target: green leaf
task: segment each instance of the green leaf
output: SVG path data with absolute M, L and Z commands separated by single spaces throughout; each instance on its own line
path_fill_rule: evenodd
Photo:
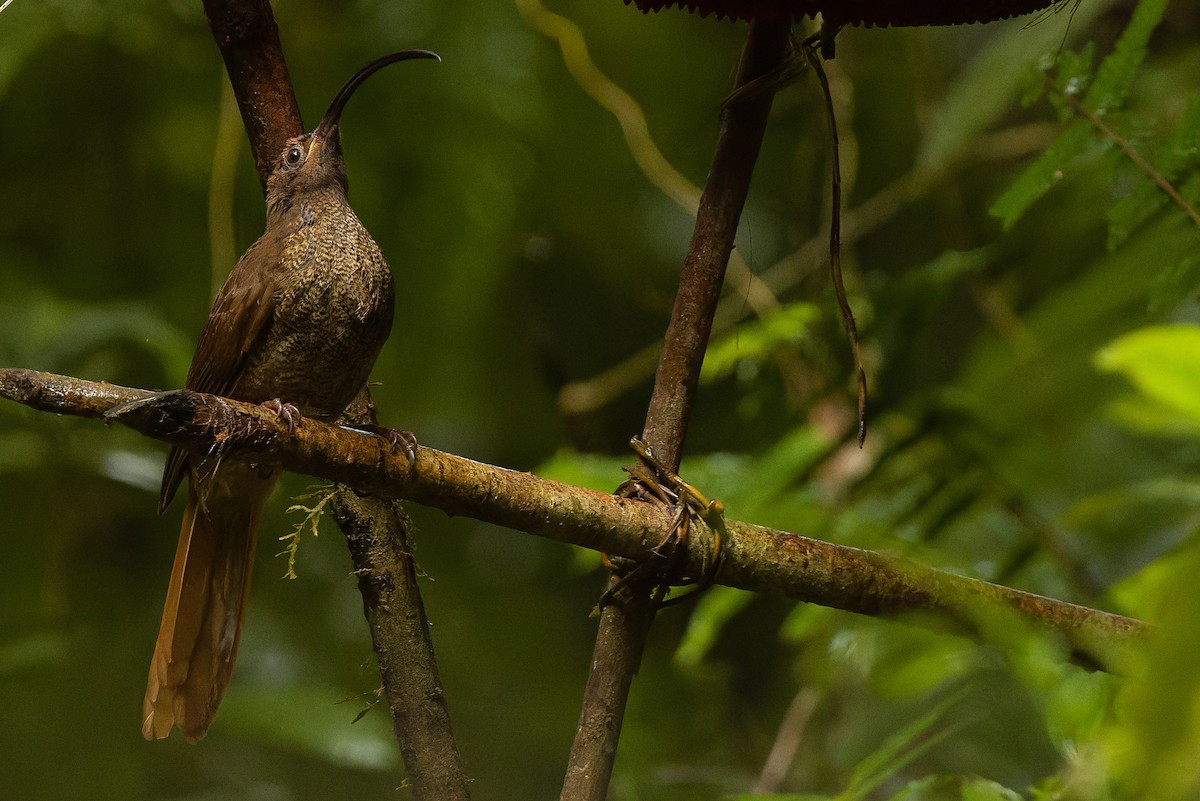
M 1200 764 L 1195 757 L 1200 741 L 1200 649 L 1195 648 L 1200 635 L 1200 583 L 1195 579 L 1200 569 L 1200 550 L 1192 545 L 1154 567 L 1156 583 L 1154 608 L 1147 616 L 1160 627 L 1145 646 L 1145 663 L 1122 688 L 1119 704 L 1122 719 L 1110 734 L 1114 780 L 1131 791 L 1127 797 L 1154 799 L 1161 801 L 1190 801 L 1200 796 Z
M 1149 38 L 1161 20 L 1168 0 L 1142 0 L 1137 7 L 1129 23 L 1118 40 L 1112 53 L 1105 58 L 1097 71 L 1094 83 L 1082 102 L 1085 108 L 1097 114 L 1104 114 L 1118 108 L 1123 104 L 1138 69 L 1146 57 Z
M 1013 101 L 1019 99 L 1027 104 L 1040 97 L 1044 87 L 1043 70 L 1048 66 L 1063 44 L 1063 31 L 1055 25 L 1042 24 L 1031 26 L 1013 26 L 990 40 L 984 48 L 957 77 L 946 93 L 944 101 L 936 110 L 917 158 L 917 164 L 923 168 L 932 168 L 948 163 L 978 141 L 979 136 L 994 126 L 1010 112 Z M 1085 30 L 1111 5 L 1110 0 L 1088 1 L 1073 12 L 1072 29 Z M 1034 61 L 1028 69 L 1018 68 L 1030 60 Z
M 758 794 L 738 795 L 729 797 L 729 801 L 834 801 L 831 796 L 820 794 L 801 794 L 785 793 L 779 794 L 775 793 L 763 794 Z
M 1186 298 L 1195 296 L 1200 282 L 1200 233 L 1196 237 L 1196 247 L 1182 257 L 1176 260 L 1162 272 L 1155 283 L 1150 300 L 1151 312 L 1162 312 Z
M 1145 58 L 1149 37 L 1161 20 L 1167 0 L 1142 0 L 1111 53 L 1102 61 L 1091 84 L 1081 102 L 1087 110 L 1101 115 L 1119 108 L 1124 102 L 1138 69 Z M 1063 175 L 1070 162 L 1084 152 L 1094 137 L 1090 124 L 1084 120 L 1076 118 L 1068 123 L 1066 129 L 1034 163 L 1025 169 L 1013 184 L 991 207 L 991 213 L 1002 220 L 1006 230 L 1016 223 L 1034 202 L 1041 198 Z M 1091 59 L 1092 49 L 1089 44 L 1078 55 L 1066 53 L 1060 61 L 1055 85 L 1063 94 L 1080 95 L 1088 79 L 1087 65 Z M 1068 109 L 1059 101 L 1054 104 L 1065 121 L 1069 118 Z M 1136 218 L 1135 225 L 1148 218 L 1148 214 Z
M 1187 202 L 1193 206 L 1200 205 L 1200 172 L 1191 175 L 1183 184 L 1180 188 L 1180 193 Z
M 1183 416 L 1200 424 L 1200 327 L 1186 324 L 1178 324 L 1142 328 L 1113 341 L 1096 355 L 1095 364 L 1102 370 L 1120 373 L 1130 380 L 1144 396 Z
M 1027 167 L 999 199 L 994 202 L 990 209 L 991 214 L 1001 219 L 1006 230 L 1011 228 L 1024 214 L 1028 208 L 1064 177 L 1065 171 L 1071 161 L 1086 151 L 1093 142 L 1092 129 L 1085 120 L 1077 119 L 1070 123 L 1060 136 L 1039 156 L 1035 162 Z
M 1093 78 L 1093 67 L 1095 56 L 1095 43 L 1088 41 L 1079 53 L 1065 51 L 1054 66 L 1052 76 L 1053 84 L 1063 95 L 1080 96 L 1086 91 Z M 1061 97 L 1051 93 L 1049 97 L 1050 102 L 1058 111 L 1062 122 L 1067 123 L 1074 116 L 1074 112 Z
M 689 619 L 687 629 L 675 653 L 675 662 L 681 666 L 692 667 L 700 664 L 719 637 L 726 624 L 755 598 L 755 594 L 723 586 L 714 586 L 702 595 Z
M 623 479 L 622 465 L 636 461 L 632 451 L 627 458 L 580 453 L 569 449 L 561 449 L 539 466 L 537 473 L 542 477 L 566 483 L 589 488 L 604 492 L 613 490 Z
M 1151 162 L 1158 172 L 1171 181 L 1200 164 L 1200 97 L 1193 97 L 1178 122 L 1163 142 Z M 1168 198 L 1159 186 L 1149 179 L 1138 181 L 1134 191 L 1118 200 L 1105 212 L 1109 223 L 1108 246 L 1111 251 L 1126 240 L 1132 232 L 1167 204 Z M 1189 181 L 1198 177 L 1193 175 Z
M 1021 797 L 1019 793 L 996 782 L 976 776 L 965 779 L 962 789 L 962 801 L 1020 801 Z
M 876 670 L 870 685 L 879 696 L 886 698 L 904 698 L 933 691 L 938 685 L 955 676 L 963 674 L 971 665 L 970 652 L 959 639 L 935 635 L 926 632 L 906 631 L 897 634 L 894 641 L 898 643 L 896 658 L 887 663 L 885 668 Z
M 976 776 L 946 775 L 936 775 L 921 778 L 910 783 L 892 798 L 891 801 L 1022 801 L 1020 794 L 995 782 Z
M 701 377 L 702 381 L 711 382 L 724 377 L 733 372 L 738 365 L 747 360 L 763 360 L 782 345 L 800 340 L 805 337 L 812 326 L 821 316 L 820 306 L 810 303 L 793 303 L 759 319 L 740 325 L 714 342 L 706 354 Z
M 837 797 L 838 801 L 858 801 L 866 797 L 875 789 L 901 771 L 906 766 L 932 749 L 964 725 L 965 721 L 959 720 L 938 731 L 931 733 L 935 727 L 953 706 L 961 701 L 961 694 L 956 694 L 941 702 L 929 712 L 912 722 L 885 740 L 881 746 L 855 766 L 849 787 Z
M 1200 165 L 1200 97 L 1192 96 L 1179 120 L 1164 141 L 1157 154 L 1154 163 L 1155 167 L 1169 178 L 1175 178 L 1185 171 Z
M 221 708 L 222 723 L 243 736 L 271 743 L 280 748 L 308 754 L 332 764 L 351 766 L 360 770 L 391 770 L 398 760 L 390 732 L 386 704 L 372 704 L 369 695 L 348 700 L 344 705 L 335 702 L 345 694 L 343 689 L 313 681 L 277 687 L 262 685 L 251 690 L 228 694 Z M 371 711 L 356 722 L 356 716 L 369 707 Z M 289 710 L 287 715 L 278 714 L 281 709 Z
M 1018 86 L 1020 90 L 1020 103 L 1022 107 L 1031 107 L 1044 96 L 1046 88 L 1045 74 L 1047 70 L 1053 68 L 1053 63 L 1044 58 L 1043 62 L 1031 63 L 1021 72 Z

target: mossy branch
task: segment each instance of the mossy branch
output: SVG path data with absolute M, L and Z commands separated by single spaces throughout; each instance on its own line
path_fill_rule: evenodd
M 384 499 L 404 499 L 547 538 L 638 560 L 647 560 L 671 528 L 671 516 L 659 507 L 420 447 L 413 462 L 382 438 L 339 426 L 303 419 L 291 433 L 269 409 L 187 390 L 159 393 L 28 370 L 0 368 L 0 396 L 49 412 L 85 416 L 123 424 L 147 436 L 204 454 L 278 464 L 289 471 L 325 478 Z M 1019 630 L 1040 630 L 1061 635 L 1074 660 L 1089 667 L 1121 671 L 1131 650 L 1138 648 L 1150 628 L 1141 621 L 934 569 L 896 555 L 848 547 L 727 518 L 723 559 L 717 583 L 750 591 L 774 594 L 870 616 L 896 618 L 1002 645 Z M 709 556 L 705 537 L 689 538 L 679 555 L 683 572 L 697 576 Z

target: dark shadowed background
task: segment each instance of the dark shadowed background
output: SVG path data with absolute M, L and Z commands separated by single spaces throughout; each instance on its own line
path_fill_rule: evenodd
M 1085 123 L 1085 145 L 1048 174 L 1053 187 L 1008 228 L 990 208 L 1073 118 L 1065 103 L 1038 99 L 1038 63 L 1095 42 L 1081 76 L 1112 49 L 1136 7 L 1132 0 L 1085 0 L 1042 18 L 949 29 L 843 31 L 828 69 L 841 126 L 847 277 L 871 378 L 873 431 L 863 451 L 853 445 L 853 373 L 825 263 L 829 139 L 820 91 L 809 74 L 778 97 L 742 227 L 723 314 L 749 321 L 715 338 L 682 472 L 739 517 L 842 543 L 904 552 L 931 564 L 1101 608 L 1158 619 L 1163 608 L 1197 608 L 1183 576 L 1195 565 L 1200 372 L 1190 365 L 1200 244 L 1196 228 L 1112 143 Z M 691 216 L 655 185 L 677 179 L 640 168 L 617 123 L 567 70 L 535 0 L 280 2 L 277 19 L 303 113 L 312 126 L 342 82 L 370 58 L 405 47 L 433 48 L 445 61 L 389 67 L 356 94 L 342 120 L 353 205 L 388 256 L 399 287 L 396 325 L 374 372 L 380 419 L 441 450 L 607 489 L 619 484 L 629 436 L 640 431 L 654 363 L 630 362 L 628 389 L 584 382 L 653 345 L 666 323 Z M 154 515 L 164 445 L 93 422 L 0 405 L 0 797 L 18 799 L 255 799 L 403 798 L 401 767 L 383 708 L 351 723 L 380 685 L 346 549 L 330 520 L 300 546 L 297 580 L 286 580 L 278 541 L 301 521 L 283 511 L 314 482 L 288 475 L 264 514 L 255 580 L 236 679 L 206 740 L 144 743 L 139 732 L 142 693 L 177 535 L 179 508 Z M 221 64 L 198 2 L 15 2 L 0 15 L 0 363 L 155 389 L 180 387 L 216 284 L 263 227 L 263 203 Z M 1155 691 L 1065 665 L 1056 644 L 1025 638 L 995 649 L 893 623 L 719 589 L 659 616 L 631 702 L 611 797 L 625 801 L 714 798 L 753 791 L 779 730 L 805 734 L 779 790 L 885 799 L 921 776 L 975 776 L 1019 791 L 1148 774 L 1123 737 L 1163 755 L 1196 744 L 1197 727 L 1183 711 L 1167 733 L 1145 721 L 1195 699 L 1194 679 Z M 425 596 L 455 726 L 477 800 L 557 798 L 596 625 L 588 616 L 604 580 L 596 554 L 412 507 Z M 641 108 L 660 151 L 685 181 L 702 185 L 745 26 L 673 12 L 646 16 L 616 0 L 555 0 L 550 8 L 579 26 L 594 64 Z M 1150 40 L 1148 57 L 1105 119 L 1150 158 L 1178 144 L 1172 180 L 1198 198 L 1200 6 L 1175 0 Z M 756 321 L 749 274 L 766 281 L 782 309 Z M 1122 238 L 1113 208 L 1137 196 L 1150 211 Z M 1193 641 L 1173 657 L 1171 675 L 1197 675 Z M 1168 322 L 1144 352 L 1120 337 Z

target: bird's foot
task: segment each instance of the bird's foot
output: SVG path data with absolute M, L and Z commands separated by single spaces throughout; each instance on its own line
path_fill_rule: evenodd
M 295 405 L 284 402 L 280 398 L 275 398 L 264 402 L 260 405 L 276 414 L 285 425 L 290 433 L 294 432 L 297 424 L 302 418 L 300 411 Z
M 404 429 L 398 429 L 370 424 L 354 425 L 353 428 L 376 435 L 389 442 L 393 448 L 400 447 L 410 463 L 414 462 L 416 457 L 417 441 L 412 432 Z

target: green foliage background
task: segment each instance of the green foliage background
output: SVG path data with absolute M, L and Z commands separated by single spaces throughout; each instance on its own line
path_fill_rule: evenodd
M 614 799 L 762 798 L 771 788 L 808 797 L 931 799 L 1186 799 L 1198 794 L 1197 469 L 1200 464 L 1200 239 L 1196 223 L 1066 100 L 1073 97 L 1127 141 L 1195 206 L 1200 200 L 1200 16 L 1195 0 L 1088 0 L 1040 18 L 942 30 L 845 30 L 829 68 L 842 129 L 847 269 L 872 384 L 872 430 L 864 451 L 853 446 L 851 366 L 824 263 L 829 144 L 819 91 L 809 75 L 778 97 L 737 251 L 781 305 L 756 319 L 743 273 L 731 274 L 723 328 L 713 345 L 683 473 L 740 518 L 857 546 L 898 550 L 937 566 L 1156 621 L 1162 633 L 1122 679 L 1067 666 L 1061 645 L 996 622 L 996 646 L 983 647 L 917 628 L 722 590 L 660 615 L 632 698 L 612 793 Z M 437 49 L 445 63 L 396 66 L 362 89 L 343 118 L 354 205 L 388 255 L 400 286 L 398 323 L 375 372 L 381 417 L 435 448 L 603 488 L 615 487 L 648 398 L 649 370 L 602 407 L 560 412 L 559 392 L 635 355 L 662 334 L 691 220 L 639 170 L 617 124 L 566 71 L 558 47 L 504 0 L 279 3 L 280 28 L 302 107 L 311 125 L 344 79 L 369 58 L 404 46 Z M 0 796 L 30 799 L 405 797 L 384 712 L 350 723 L 379 685 L 347 558 L 333 526 L 302 544 L 293 582 L 273 540 L 299 522 L 282 512 L 308 482 L 291 476 L 264 518 L 258 569 L 236 681 L 204 742 L 143 743 L 138 732 L 141 694 L 177 532 L 177 511 L 153 516 L 163 448 L 125 431 L 0 405 L 0 606 Z M 0 16 L 0 363 L 160 389 L 180 385 L 215 284 L 262 228 L 262 199 L 199 2 L 14 2 Z M 452 713 L 478 799 L 556 797 L 588 664 L 601 573 L 594 555 L 415 508 L 427 600 Z M 688 181 L 702 184 L 744 26 L 672 12 L 646 17 L 615 0 L 556 0 L 550 8 L 579 24 L 596 65 L 639 103 L 661 152 Z M 777 786 L 757 785 L 780 727 L 804 735 Z

